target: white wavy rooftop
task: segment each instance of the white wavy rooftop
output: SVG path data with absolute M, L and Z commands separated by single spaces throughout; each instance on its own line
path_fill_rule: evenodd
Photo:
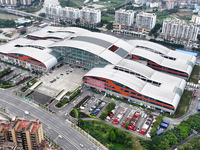
M 108 65 L 103 68 L 94 68 L 88 72 L 85 76 L 98 77 L 104 78 L 113 81 L 117 82 L 126 86 L 135 91 L 144 95 L 161 101 L 165 103 L 170 104 L 176 108 L 174 109 L 176 109 L 180 100 L 182 93 L 184 90 L 186 83 L 187 82 L 183 79 L 166 74 L 165 74 L 161 72 L 155 71 L 146 66 L 143 66 L 141 70 L 140 66 L 142 66 L 136 62 L 132 62 L 133 66 L 137 67 L 133 69 L 131 65 L 129 68 L 127 64 L 123 65 L 121 62 L 121 67 L 126 68 L 128 68 L 133 71 L 137 70 L 137 73 L 144 76 L 146 75 L 150 75 L 147 79 L 161 83 L 160 86 L 156 86 L 150 83 L 144 81 L 138 78 L 134 75 L 127 73 L 126 72 L 114 69 L 115 65 Z M 181 96 L 177 91 L 178 88 L 181 92 Z
M 58 63 L 56 58 L 53 55 L 49 54 L 52 50 L 46 47 L 49 45 L 55 43 L 51 41 L 46 41 L 44 42 L 43 40 L 35 41 L 28 39 L 24 38 L 20 38 L 15 40 L 14 40 L 6 44 L 0 46 L 0 52 L 5 53 L 11 53 L 22 54 L 36 59 L 45 64 L 48 70 L 49 69 Z M 25 47 L 16 47 L 16 45 L 20 45 Z M 43 49 L 39 49 L 36 47 L 39 47 Z
M 191 73 L 193 69 L 196 59 L 196 57 L 194 56 L 178 52 L 171 50 L 163 46 L 152 42 L 139 40 L 129 40 L 128 43 L 135 47 L 131 54 L 145 58 L 150 60 L 156 63 L 165 67 L 166 67 L 180 71 L 185 72 L 190 76 Z M 173 60 L 162 57 L 162 55 L 165 56 L 175 58 L 175 60 Z

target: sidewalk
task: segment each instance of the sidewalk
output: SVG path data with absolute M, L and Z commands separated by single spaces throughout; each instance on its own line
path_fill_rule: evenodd
M 40 80 L 38 81 L 28 89 L 32 90 L 36 87 L 42 82 Z
M 64 90 L 58 95 L 60 96 L 56 97 L 56 100 L 60 101 L 62 97 L 66 94 L 66 91 Z
M 75 124 L 71 122 L 71 128 L 72 127 L 79 132 L 84 136 L 87 138 L 99 148 L 96 149 L 100 148 L 98 149 L 105 150 L 110 150 L 94 138 L 89 134 L 83 130 Z M 70 123 L 70 121 L 67 120 L 68 123 Z

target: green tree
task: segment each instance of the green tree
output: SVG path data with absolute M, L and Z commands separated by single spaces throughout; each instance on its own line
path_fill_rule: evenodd
M 159 34 L 160 33 L 154 33 L 154 37 L 157 38 Z
M 120 132 L 120 133 L 117 137 L 117 139 L 116 139 L 118 143 L 122 143 L 123 145 L 126 135 L 127 134 L 123 131 L 124 132 Z
M 109 14 L 115 14 L 115 10 L 113 9 L 108 9 L 107 12 Z
M 197 38 L 200 42 L 200 34 L 198 34 Z
M 128 141 L 126 145 L 126 147 L 131 148 L 132 148 L 133 142 L 132 141 Z
M 129 123 L 127 120 L 125 123 L 125 128 L 128 129 Z
M 26 19 L 31 19 L 31 16 L 25 16 Z
M 112 132 L 111 130 L 110 137 L 110 141 L 115 142 L 116 140 L 116 135 L 113 130 Z
M 150 131 L 150 136 L 152 137 L 156 134 L 157 130 L 157 128 L 152 128 Z
M 44 19 L 41 18 L 37 18 L 35 19 L 40 22 Z
M 78 120 L 78 124 L 76 124 L 80 127 L 82 127 L 84 125 L 84 121 L 83 120 L 79 118 Z
M 168 139 L 165 139 L 159 143 L 157 147 L 157 150 L 168 150 L 170 147 Z
M 166 137 L 168 140 L 170 145 L 175 145 L 179 142 L 177 142 L 177 137 L 173 134 L 175 133 L 169 132 L 169 135 L 168 133 Z
M 101 114 L 100 118 L 103 120 L 105 120 L 108 114 L 108 113 L 109 112 L 105 111 Z
M 109 22 L 106 27 L 108 30 L 112 30 L 113 28 L 113 23 L 111 22 Z
M 178 147 L 178 150 L 185 150 L 184 147 L 185 146 L 182 146 Z
M 20 32 L 22 36 L 23 35 L 26 33 L 26 30 L 23 30 Z
M 150 33 L 147 35 L 152 36 L 152 32 L 148 32 Z
M 110 140 L 110 131 L 107 131 L 105 137 L 107 140 Z
M 40 13 L 39 16 L 44 17 L 46 17 L 46 14 L 44 13 Z
M 112 102 L 108 104 L 105 109 L 110 113 L 110 111 L 114 109 L 116 105 L 114 102 Z

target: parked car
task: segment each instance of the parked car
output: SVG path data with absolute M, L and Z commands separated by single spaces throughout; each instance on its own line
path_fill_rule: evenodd
M 133 131 L 136 131 L 137 127 L 138 126 L 134 126 L 133 129 Z
M 25 111 L 25 114 L 27 115 L 31 114 L 27 111 Z
M 140 128 L 136 128 L 138 129 L 135 131 L 139 132 L 140 130 Z
M 93 109 L 97 107 L 94 105 L 91 107 Z

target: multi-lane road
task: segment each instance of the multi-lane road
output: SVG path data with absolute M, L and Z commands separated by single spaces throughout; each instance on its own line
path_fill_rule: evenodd
M 26 118 L 24 119 L 34 118 L 32 117 L 39 119 L 43 124 L 44 131 L 45 131 L 47 136 L 51 136 L 49 137 L 58 143 L 61 147 L 66 150 L 74 150 L 81 149 L 94 150 L 98 148 L 91 142 L 81 134 L 78 132 L 73 128 L 72 128 L 68 122 L 66 122 L 65 118 L 58 115 L 53 115 L 44 110 L 40 108 L 36 105 L 13 95 L 12 94 L 9 90 L 4 90 L 0 89 L 0 107 L 6 108 L 7 111 L 11 114 L 15 116 L 23 116 Z M 24 111 L 29 111 L 31 115 L 25 115 Z M 79 144 L 83 144 L 84 146 L 82 149 Z M 59 134 L 60 135 L 64 138 L 58 138 Z

